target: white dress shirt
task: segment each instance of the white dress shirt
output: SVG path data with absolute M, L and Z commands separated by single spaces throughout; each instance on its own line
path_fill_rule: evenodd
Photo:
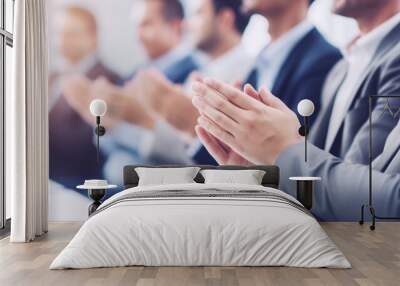
M 369 65 L 377 49 L 384 38 L 400 21 L 400 13 L 399 13 L 388 20 L 364 36 L 359 38 L 353 45 L 343 52 L 345 59 L 348 64 L 348 72 L 342 84 L 337 93 L 330 121 L 326 142 L 326 148 L 329 148 L 333 142 L 349 108 L 353 99 L 352 95 L 356 95 L 355 85 L 361 78 L 362 75 Z
M 313 25 L 307 20 L 304 20 L 289 31 L 277 40 L 273 42 L 266 46 L 257 58 L 257 66 L 256 66 L 258 73 L 258 86 L 261 87 L 263 86 L 269 88 L 267 89 L 272 90 L 277 77 L 282 67 L 288 56 L 299 41 L 308 33 L 313 29 Z

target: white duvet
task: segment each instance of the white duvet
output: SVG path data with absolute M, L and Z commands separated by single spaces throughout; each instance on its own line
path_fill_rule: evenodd
M 349 268 L 350 264 L 341 252 L 330 239 L 315 219 L 310 215 L 289 204 L 255 198 L 203 198 L 156 198 L 116 202 L 120 198 L 135 192 L 179 190 L 202 190 L 206 187 L 224 191 L 261 190 L 276 194 L 299 204 L 291 197 L 278 190 L 260 186 L 217 184 L 183 184 L 175 185 L 139 187 L 126 190 L 114 196 L 102 204 L 103 210 L 88 219 L 68 245 L 51 264 L 50 269 L 108 267 L 141 265 L 148 266 L 279 266 Z

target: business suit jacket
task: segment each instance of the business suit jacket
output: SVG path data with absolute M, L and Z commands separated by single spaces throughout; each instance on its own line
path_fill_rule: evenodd
M 359 220 L 361 204 L 367 202 L 368 194 L 368 161 L 368 95 L 400 95 L 400 45 L 397 40 L 400 36 L 400 24 L 385 37 L 361 80 L 357 84 L 357 88 L 348 111 L 336 136 L 334 142 L 324 142 L 330 114 L 323 112 L 313 128 L 311 138 L 316 144 L 309 144 L 308 162 L 304 163 L 304 144 L 298 144 L 287 149 L 279 157 L 277 161 L 282 173 L 282 188 L 293 195 L 295 186 L 287 180 L 289 176 L 317 176 L 322 177 L 322 182 L 317 184 L 313 212 L 319 218 L 323 220 Z M 399 141 L 396 141 L 400 127 L 392 129 L 398 122 L 391 117 L 381 116 L 386 102 L 378 99 L 373 106 L 373 126 L 374 148 L 373 153 L 375 170 L 373 176 L 374 202 L 380 216 L 399 215 L 400 177 L 398 173 L 400 169 Z M 340 81 L 336 75 L 336 87 L 333 80 L 327 82 L 326 90 L 337 89 Z M 333 72 L 339 74 L 340 66 Z M 333 104 L 328 100 L 326 107 Z M 392 105 L 399 106 L 395 100 Z M 329 112 L 329 108 L 323 110 Z M 326 150 L 322 145 L 327 146 Z
M 82 183 L 82 179 L 98 178 L 102 178 L 102 173 L 103 155 L 98 165 L 96 158 L 97 156 L 93 138 L 94 134 L 93 127 L 86 123 L 75 110 L 71 108 L 63 95 L 61 95 L 49 113 L 49 172 L 50 179 L 62 184 L 67 187 L 74 188 L 77 184 Z M 105 67 L 102 63 L 98 62 L 85 74 L 89 79 L 94 80 L 101 76 L 106 78 L 111 82 L 115 84 L 121 81 L 119 77 Z
M 281 68 L 275 81 L 271 92 L 285 103 L 291 110 L 297 110 L 298 103 L 303 99 L 309 99 L 313 101 L 316 108 L 317 113 L 320 109 L 321 93 L 323 85 L 328 74 L 333 67 L 342 57 L 338 49 L 329 44 L 316 28 L 314 28 L 304 36 L 295 46 L 288 56 Z M 251 72 L 247 82 L 258 88 L 258 73 L 256 69 Z
M 400 51 L 397 43 L 400 36 L 400 25 L 398 25 L 383 39 L 370 63 L 358 81 L 354 83 L 353 91 L 349 95 L 351 99 L 349 105 L 345 107 L 347 111 L 342 119 L 341 124 L 334 132 L 333 140 L 327 141 L 327 136 L 333 108 L 337 93 L 346 75 L 347 69 L 347 63 L 344 59 L 337 64 L 327 78 L 326 84 L 323 90 L 323 98 L 321 114 L 320 114 L 311 128 L 310 141 L 318 147 L 330 152 L 330 153 L 347 161 L 355 163 L 367 164 L 369 156 L 368 151 L 368 145 L 369 131 L 368 127 L 369 107 L 369 95 L 400 95 L 399 84 L 398 80 L 399 74 L 399 64 L 398 55 Z M 388 104 L 386 99 L 374 100 L 372 106 L 373 111 L 372 124 L 374 131 L 373 160 L 382 152 L 385 141 L 388 135 L 396 125 L 397 121 L 392 118 L 389 113 L 382 113 Z M 390 104 L 394 106 L 400 105 L 400 100 L 395 99 L 391 99 Z
M 165 76 L 172 82 L 178 84 L 184 84 L 190 74 L 194 71 L 199 69 L 199 65 L 194 58 L 193 55 L 187 55 L 185 57 L 168 67 L 166 69 L 164 72 Z
M 298 103 L 303 99 L 309 99 L 313 101 L 315 106 L 315 113 L 311 119 L 315 118 L 320 108 L 322 86 L 329 72 L 336 63 L 340 60 L 341 56 L 340 51 L 326 41 L 324 37 L 314 28 L 304 36 L 295 46 L 288 56 L 281 68 L 272 89 L 272 93 L 283 101 L 291 110 L 297 110 Z M 211 156 L 203 146 L 193 158 L 196 163 L 203 164 L 216 164 L 215 160 Z M 251 84 L 258 89 L 258 70 L 254 69 L 245 82 Z
M 176 84 L 181 84 L 185 83 L 189 76 L 192 72 L 197 70 L 200 68 L 199 64 L 196 60 L 192 54 L 188 54 L 175 62 L 171 64 L 164 69 L 160 71 L 168 80 Z M 125 80 L 126 81 L 130 80 L 136 76 L 137 72 L 141 70 L 141 69 L 145 69 L 149 67 L 149 65 L 145 65 L 138 68 L 128 76 Z

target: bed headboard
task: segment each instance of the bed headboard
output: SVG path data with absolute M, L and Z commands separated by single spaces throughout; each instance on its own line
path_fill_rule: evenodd
M 280 176 L 279 173 L 279 168 L 276 166 L 253 166 L 249 167 L 241 166 L 213 166 L 197 165 L 194 167 L 199 167 L 202 169 L 210 169 L 233 170 L 241 170 L 254 169 L 267 171 L 262 181 L 262 186 L 270 187 L 278 189 Z M 159 168 L 161 167 L 166 168 L 189 167 L 193 166 L 173 165 L 154 166 L 136 165 L 132 165 L 124 167 L 123 179 L 124 177 L 124 189 L 132 188 L 138 186 L 139 178 L 135 170 L 136 167 Z M 195 181 L 199 183 L 203 183 L 204 179 L 200 173 L 199 173 L 195 179 Z

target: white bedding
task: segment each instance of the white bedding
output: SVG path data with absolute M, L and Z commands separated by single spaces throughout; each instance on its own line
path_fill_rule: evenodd
M 98 213 L 88 219 L 70 243 L 52 263 L 49 269 L 109 267 L 140 265 L 149 266 L 279 266 L 349 268 L 350 264 L 313 217 L 297 207 L 279 201 L 240 197 L 191 197 L 155 198 L 118 201 L 122 198 L 141 191 L 157 191 L 180 190 L 201 191 L 208 187 L 221 191 L 260 190 L 285 198 L 289 201 L 299 204 L 296 200 L 281 191 L 260 186 L 219 184 L 181 184 L 175 185 L 138 187 L 126 190 L 112 197 L 101 205 Z

